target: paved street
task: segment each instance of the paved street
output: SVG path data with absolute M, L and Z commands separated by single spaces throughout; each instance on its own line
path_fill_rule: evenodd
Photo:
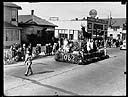
M 40 59 L 37 59 L 33 61 L 32 70 L 33 68 L 34 75 L 28 76 L 29 77 L 24 76 L 25 70 L 26 69 L 25 65 L 21 62 L 17 64 L 7 65 L 4 66 L 4 94 L 8 96 L 31 95 L 37 96 L 44 95 L 126 95 L 126 76 L 124 73 L 126 70 L 126 50 L 121 50 L 118 48 L 109 48 L 108 51 L 109 56 L 110 54 L 110 58 L 97 62 L 86 65 L 68 64 L 70 63 L 57 62 L 55 61 L 53 56 L 44 57 Z

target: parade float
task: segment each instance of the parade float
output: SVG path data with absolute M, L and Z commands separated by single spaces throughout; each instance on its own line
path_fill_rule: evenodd
M 63 46 L 59 48 L 55 55 L 55 59 L 56 61 L 65 62 L 73 63 L 78 64 L 84 64 L 97 61 L 104 59 L 109 58 L 109 55 L 107 55 L 106 44 L 107 29 L 108 21 L 102 19 L 96 18 L 97 12 L 95 9 L 92 9 L 89 13 L 90 17 L 87 17 L 87 23 L 88 24 L 81 25 L 81 31 L 78 32 L 78 40 L 70 42 L 64 42 L 65 40 L 63 42 Z M 92 40 L 95 45 L 94 47 L 90 48 L 88 44 L 92 43 Z M 85 25 L 86 25 L 87 30 L 85 32 Z
M 55 59 L 56 61 L 65 62 L 77 64 L 87 64 L 93 62 L 99 61 L 104 59 L 109 58 L 109 55 L 107 55 L 107 52 L 105 44 L 103 45 L 102 46 L 102 41 L 104 42 L 106 41 L 102 38 L 103 39 L 99 41 L 100 45 L 97 44 L 99 40 L 98 38 L 94 38 L 92 39 L 88 33 L 87 35 L 87 32 L 82 31 L 78 33 L 78 38 L 79 36 L 78 40 L 72 41 L 70 41 L 66 39 L 63 40 L 63 44 L 58 50 L 55 55 Z M 92 42 L 93 44 L 93 50 L 90 46 Z M 82 33 L 86 33 L 85 35 Z M 89 47 L 89 51 L 88 49 Z
M 88 52 L 87 52 L 82 48 L 85 47 L 81 45 L 83 44 L 84 46 L 84 42 L 82 41 L 76 41 L 78 42 L 73 42 L 72 50 L 71 52 L 67 49 L 68 50 L 63 49 L 63 47 L 58 50 L 55 55 L 55 59 L 56 61 L 65 62 L 77 64 L 87 64 L 93 62 L 99 61 L 104 59 L 109 58 L 109 57 L 106 52 L 106 49 L 104 48 L 97 49 L 96 51 Z M 70 47 L 69 48 L 70 50 Z

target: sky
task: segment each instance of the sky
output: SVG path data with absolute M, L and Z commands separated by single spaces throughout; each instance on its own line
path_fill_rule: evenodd
M 34 3 L 24 2 L 12 2 L 22 7 L 22 10 L 19 10 L 19 15 L 29 15 L 31 14 L 31 10 L 34 10 L 34 14 L 37 16 L 42 18 L 43 19 L 49 19 L 49 17 L 59 17 L 60 20 L 69 20 L 77 18 L 81 18 L 89 16 L 89 12 L 91 9 L 95 9 L 97 12 L 97 16 L 95 17 L 104 18 L 108 18 L 108 17 L 110 14 L 111 11 L 111 16 L 114 18 L 126 18 L 126 5 L 122 5 L 121 2 L 38 2 Z

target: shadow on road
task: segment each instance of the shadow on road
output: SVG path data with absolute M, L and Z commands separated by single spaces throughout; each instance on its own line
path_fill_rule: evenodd
M 55 72 L 53 71 L 42 71 L 44 72 L 39 72 L 33 73 L 33 75 L 46 73 Z
M 54 72 L 53 70 L 48 70 L 50 71 L 42 71 L 40 72 L 36 71 L 38 72 L 33 72 L 33 74 L 31 75 L 27 75 L 30 76 L 41 74 L 47 73 Z M 18 78 L 23 78 L 26 76 L 23 77 L 23 75 L 15 75 L 18 73 L 10 75 Z
M 74 96 L 79 94 L 75 93 L 74 93 L 70 91 L 60 88 L 53 86 L 45 84 L 43 84 L 40 82 L 26 77 L 20 77 L 16 76 L 14 77 L 20 78 L 24 80 L 32 81 L 30 82 L 44 87 L 45 87 L 56 90 L 57 91 L 59 91 L 70 95 L 74 95 Z M 56 92 L 55 94 L 52 94 L 56 96 Z M 58 95 L 58 94 L 57 93 L 57 95 Z
M 49 57 L 48 56 L 48 55 L 39 55 L 35 57 L 34 56 L 33 60 L 38 59 L 45 57 Z M 53 56 L 54 55 L 50 55 L 49 56 Z
M 31 65 L 39 65 L 37 64 L 42 65 L 48 65 L 50 64 L 40 63 L 34 63 Z
M 93 65 L 90 63 L 97 63 L 107 59 L 112 58 L 110 57 L 106 58 L 99 58 L 95 59 L 94 57 L 94 59 L 90 59 L 83 61 L 83 64 L 78 64 L 81 65 Z M 115 55 L 114 57 L 116 57 Z

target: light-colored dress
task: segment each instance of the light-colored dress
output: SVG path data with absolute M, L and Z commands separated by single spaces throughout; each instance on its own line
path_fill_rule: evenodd
M 90 42 L 88 40 L 87 45 L 87 50 L 89 53 L 90 49 Z
M 68 42 L 65 38 L 63 48 L 64 50 L 68 48 L 66 47 L 68 43 Z
M 90 42 L 90 49 L 93 49 L 93 42 Z

